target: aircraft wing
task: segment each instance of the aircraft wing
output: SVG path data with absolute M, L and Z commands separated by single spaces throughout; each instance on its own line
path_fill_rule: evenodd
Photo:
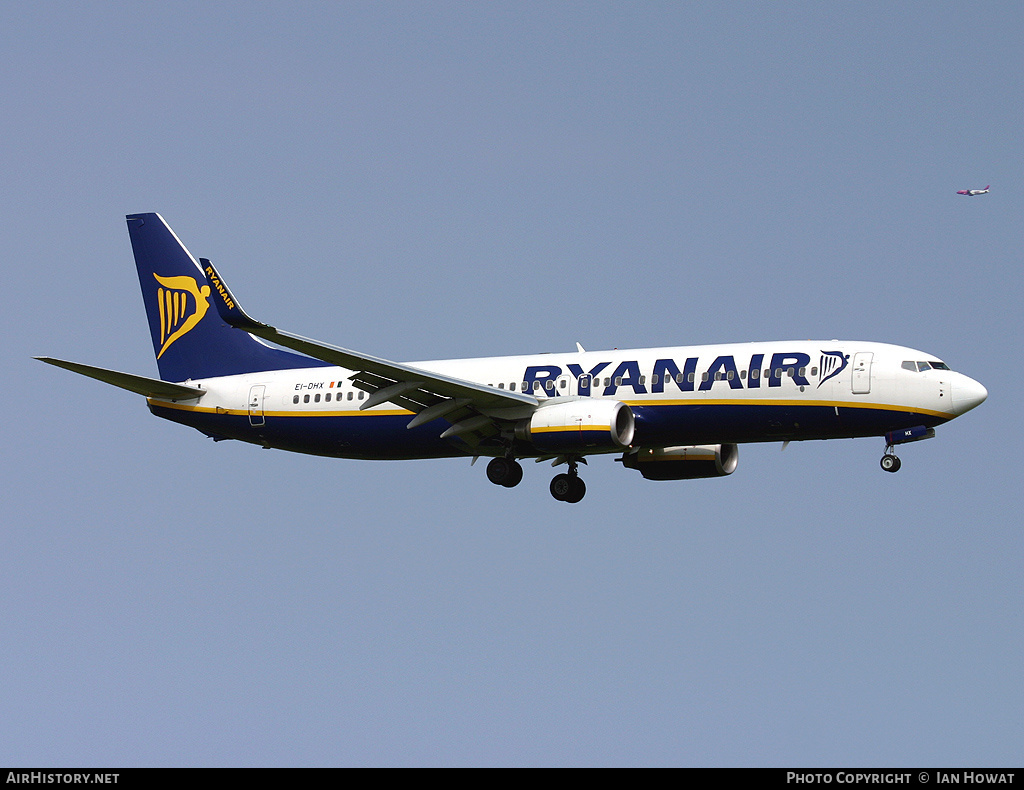
M 332 364 L 355 371 L 350 378 L 356 386 L 371 394 L 359 408 L 367 409 L 384 402 L 392 402 L 416 414 L 407 427 L 412 428 L 438 418 L 443 418 L 452 424 L 441 436 L 460 438 L 472 446 L 500 431 L 499 420 L 516 419 L 529 415 L 538 404 L 538 399 L 529 394 L 499 389 L 401 364 L 282 331 L 272 326 L 254 320 L 243 311 L 210 261 L 201 257 L 200 262 L 211 289 L 211 296 L 222 319 L 229 325 L 271 342 Z
M 199 397 L 205 392 L 201 388 L 125 373 L 103 368 L 47 357 L 34 357 L 40 361 L 84 375 L 123 389 L 149 397 L 171 399 L 194 399 Z

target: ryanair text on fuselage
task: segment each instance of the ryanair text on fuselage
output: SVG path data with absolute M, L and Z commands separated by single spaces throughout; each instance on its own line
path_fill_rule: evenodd
M 681 392 L 710 391 L 719 382 L 731 389 L 759 389 L 763 382 L 766 387 L 782 387 L 784 377 L 801 387 L 811 386 L 806 376 L 818 377 L 819 366 L 810 367 L 811 357 L 807 353 L 794 351 L 771 354 L 769 365 L 761 371 L 766 354 L 756 353 L 750 356 L 748 364 L 739 368 L 733 355 L 720 355 L 702 367 L 699 357 L 686 357 L 681 368 L 673 358 L 657 359 L 645 375 L 637 360 L 623 360 L 610 370 L 613 361 L 601 362 L 585 370 L 577 363 L 567 363 L 565 369 L 576 379 L 579 396 L 597 395 L 614 398 L 622 388 L 630 388 L 635 395 L 671 392 L 674 388 Z M 526 368 L 522 380 L 523 391 L 555 391 L 558 378 L 563 375 L 563 368 L 557 365 L 531 365 Z M 821 370 L 836 357 L 842 361 L 820 379 L 817 386 L 838 375 L 848 365 L 848 354 L 822 351 Z

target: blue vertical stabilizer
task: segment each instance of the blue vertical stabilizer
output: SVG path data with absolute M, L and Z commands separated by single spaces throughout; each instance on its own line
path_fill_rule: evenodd
M 181 381 L 270 370 L 325 366 L 321 361 L 270 346 L 241 330 L 226 326 L 209 300 L 210 288 L 200 266 L 158 213 L 145 213 L 126 216 L 161 379 L 168 381 Z

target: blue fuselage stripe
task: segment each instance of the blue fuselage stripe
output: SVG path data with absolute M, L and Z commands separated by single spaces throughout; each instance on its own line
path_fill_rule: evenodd
M 933 427 L 950 419 L 934 414 L 885 407 L 782 404 L 674 404 L 632 405 L 636 423 L 633 445 L 648 447 L 882 436 L 891 431 L 919 425 Z M 252 425 L 247 414 L 228 414 L 163 406 L 150 401 L 150 409 L 155 415 L 196 428 L 211 436 L 236 439 L 287 450 L 336 457 L 371 459 L 407 459 L 461 456 L 472 451 L 458 440 L 441 440 L 440 435 L 450 425 L 442 419 L 408 430 L 411 413 L 360 414 L 315 416 L 307 412 L 297 416 L 265 415 L 263 425 Z

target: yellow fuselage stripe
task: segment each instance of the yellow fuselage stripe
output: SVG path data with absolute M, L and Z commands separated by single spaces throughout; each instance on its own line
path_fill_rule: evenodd
M 698 397 L 687 399 L 678 399 L 653 401 L 649 400 L 628 400 L 622 401 L 631 407 L 636 406 L 718 405 L 737 406 L 786 406 L 881 410 L 905 412 L 940 417 L 953 417 L 951 412 L 926 409 L 914 406 L 864 402 L 811 400 L 727 399 L 703 399 Z
M 953 413 L 911 406 L 864 402 L 832 401 L 741 399 L 705 399 L 696 397 L 685 399 L 657 400 L 628 400 L 622 401 L 631 407 L 695 406 L 784 406 L 882 410 L 904 412 L 944 418 L 951 418 Z M 275 410 L 264 410 L 258 413 L 272 417 L 340 417 L 411 416 L 415 413 L 405 409 L 367 410 L 296 409 L 287 411 Z M 166 401 L 160 399 L 148 398 L 147 403 L 158 407 L 201 413 L 247 416 L 251 412 L 247 409 L 228 409 L 221 407 L 207 407 Z M 532 429 L 537 432 L 573 430 L 607 430 L 609 426 L 575 426 Z

